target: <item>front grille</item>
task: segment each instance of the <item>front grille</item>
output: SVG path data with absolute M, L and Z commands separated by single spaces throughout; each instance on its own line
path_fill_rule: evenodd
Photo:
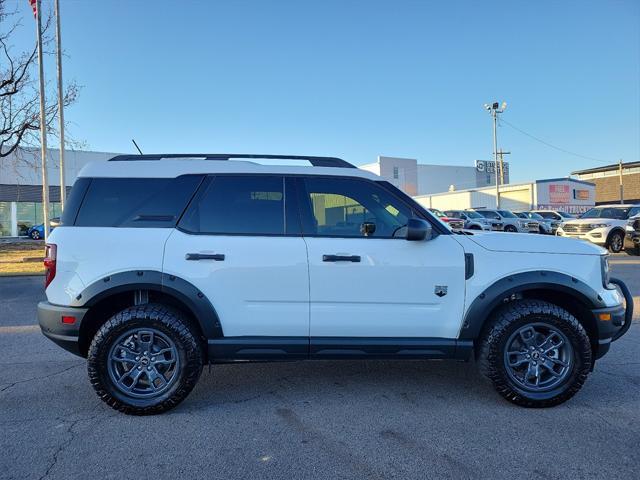
M 592 229 L 589 224 L 566 224 L 563 226 L 563 230 L 568 233 L 586 233 L 592 230 Z
M 493 230 L 503 230 L 504 226 L 503 223 L 497 222 L 490 223 Z
M 539 228 L 537 223 L 533 222 L 529 222 L 527 225 L 529 229 L 537 229 Z
M 464 227 L 464 221 L 449 221 L 449 226 L 453 229 L 463 229 Z

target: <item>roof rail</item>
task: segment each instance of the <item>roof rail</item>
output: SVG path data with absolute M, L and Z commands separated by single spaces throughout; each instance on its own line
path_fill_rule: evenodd
M 358 168 L 353 165 L 340 158 L 332 157 L 289 155 L 244 154 L 145 154 L 141 155 L 132 154 L 128 155 L 119 155 L 112 158 L 108 161 L 152 161 L 166 159 L 198 159 L 224 161 L 232 159 L 271 159 L 308 161 L 312 166 L 319 167 L 354 168 Z

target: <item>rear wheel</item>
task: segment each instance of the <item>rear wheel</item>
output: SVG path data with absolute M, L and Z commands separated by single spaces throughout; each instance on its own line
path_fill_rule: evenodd
M 479 356 L 480 369 L 504 398 L 516 404 L 527 407 L 548 407 L 560 404 L 572 397 L 582 386 L 590 370 L 592 355 L 589 337 L 579 321 L 565 310 L 553 304 L 537 300 L 520 300 L 508 304 L 498 311 L 482 340 Z
M 177 310 L 158 304 L 149 304 L 128 308 L 116 314 L 99 329 L 92 341 L 88 354 L 88 372 L 91 383 L 100 398 L 113 408 L 124 413 L 142 415 L 160 413 L 175 407 L 188 395 L 197 382 L 202 369 L 202 348 L 184 316 Z
M 32 230 L 30 234 L 30 237 L 35 240 L 41 239 L 40 238 L 40 234 L 38 230 Z
M 610 236 L 608 242 L 608 246 L 609 250 L 613 253 L 618 253 L 622 250 L 624 242 L 624 238 L 622 232 L 613 232 Z
M 515 226 L 511 225 L 507 225 L 504 227 L 504 231 L 507 232 L 511 233 L 515 233 L 517 232 L 517 228 Z

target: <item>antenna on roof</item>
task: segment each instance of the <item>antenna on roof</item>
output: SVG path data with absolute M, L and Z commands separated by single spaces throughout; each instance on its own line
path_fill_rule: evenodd
M 143 153 L 136 142 L 135 139 L 132 139 L 132 141 L 138 151 L 140 155 L 143 155 Z

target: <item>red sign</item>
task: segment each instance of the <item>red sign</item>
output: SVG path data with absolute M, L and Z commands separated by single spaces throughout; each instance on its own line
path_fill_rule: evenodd
M 568 204 L 570 201 L 570 186 L 566 184 L 550 184 L 549 187 L 549 199 L 550 203 L 555 204 Z

